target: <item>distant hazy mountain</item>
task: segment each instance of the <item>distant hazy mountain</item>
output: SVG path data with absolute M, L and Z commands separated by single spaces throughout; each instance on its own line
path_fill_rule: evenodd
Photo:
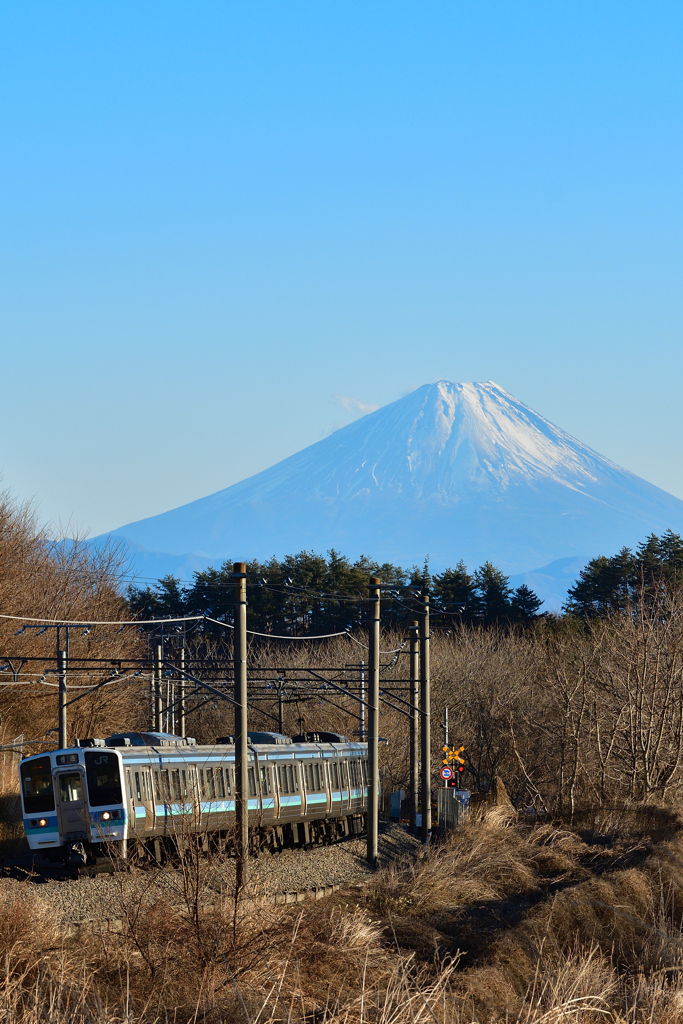
M 529 576 L 531 566 L 545 566 L 535 574 L 569 584 L 581 563 L 599 553 L 610 553 L 669 527 L 683 533 L 683 502 L 609 461 L 558 428 L 492 382 L 456 384 L 444 381 L 424 386 L 258 474 L 214 494 L 159 515 L 123 526 L 113 533 L 146 550 L 133 557 L 158 568 L 168 555 L 177 566 L 282 555 L 304 549 L 324 552 L 333 547 L 352 558 L 362 553 L 408 566 L 429 556 L 432 567 L 437 570 L 463 559 L 472 569 L 488 558 L 508 573 Z

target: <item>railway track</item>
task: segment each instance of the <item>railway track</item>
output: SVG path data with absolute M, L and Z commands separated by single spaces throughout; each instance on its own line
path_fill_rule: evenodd
M 80 921 L 100 917 L 108 919 L 125 916 L 126 907 L 139 904 L 150 906 L 169 902 L 177 906 L 184 906 L 187 873 L 171 866 L 115 873 L 101 872 L 91 876 L 51 876 L 31 871 L 30 864 L 17 864 L 4 866 L 4 877 L 0 877 L 0 898 L 20 897 L 28 887 L 52 905 L 64 921 Z M 366 844 L 364 839 L 350 838 L 331 845 L 310 849 L 290 850 L 251 858 L 251 877 L 247 893 L 255 899 L 265 899 L 275 902 L 278 895 L 339 885 L 343 887 L 368 881 L 374 874 L 366 862 Z M 192 879 L 201 889 L 203 902 L 209 905 L 230 897 L 234 890 L 235 866 L 231 858 L 209 857 L 200 864 L 198 875 Z M 381 822 L 379 841 L 380 862 L 384 864 L 414 852 L 420 843 L 398 825 Z

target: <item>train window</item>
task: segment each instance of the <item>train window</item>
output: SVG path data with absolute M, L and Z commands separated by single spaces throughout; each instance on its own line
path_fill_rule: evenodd
M 281 792 L 287 794 L 291 791 L 288 784 L 287 768 L 286 764 L 285 766 L 281 765 L 282 766 L 278 766 L 279 786 Z
M 138 803 L 142 801 L 141 787 L 140 780 L 140 772 L 135 772 L 135 790 Z
M 183 799 L 187 801 L 188 794 L 187 779 L 187 775 L 186 770 L 182 770 L 180 774 L 181 782 L 181 794 Z
M 200 795 L 201 799 L 205 799 L 206 797 L 205 781 L 204 776 L 204 770 L 199 770 L 199 779 Z
M 216 776 L 217 792 L 220 799 L 224 798 L 226 794 L 225 792 L 224 777 L 222 768 L 216 768 Z
M 232 792 L 232 769 L 227 767 L 224 770 L 225 781 L 226 791 L 227 796 L 231 796 Z
M 299 788 L 298 779 L 295 778 L 294 766 L 288 764 L 287 769 L 289 784 L 289 790 L 292 794 L 298 792 Z
M 82 776 L 80 772 L 70 772 L 59 775 L 60 794 L 60 800 L 62 803 L 69 802 L 75 802 L 83 800 L 83 795 Z
M 365 785 L 367 785 L 368 778 L 367 775 L 367 763 L 364 759 L 359 763 L 361 764 L 363 783 Z
M 171 773 L 173 796 L 174 801 L 179 802 L 181 799 L 180 776 L 179 770 L 173 770 Z
M 272 791 L 270 769 L 269 767 L 261 767 L 260 769 L 261 787 L 262 795 L 270 795 Z
M 335 761 L 330 764 L 330 770 L 332 787 L 336 790 L 340 790 L 340 785 L 338 765 Z
M 249 797 L 256 797 L 256 789 L 255 772 L 253 767 L 248 767 L 248 781 Z
M 358 763 L 355 761 L 349 761 L 348 764 L 349 774 L 351 786 L 354 788 L 358 787 L 360 783 L 358 768 Z
M 322 783 L 319 763 L 308 763 L 304 768 L 304 772 L 307 790 L 315 792 L 320 791 L 324 788 Z
M 50 759 L 49 754 L 21 765 L 22 789 L 23 793 L 25 810 L 27 814 L 39 814 L 54 810 L 55 806 Z
M 103 806 L 109 804 L 122 804 L 122 797 L 118 758 L 114 752 L 93 751 L 85 753 L 85 762 L 88 792 L 91 806 Z
M 209 768 L 206 771 L 206 784 L 208 797 L 210 800 L 214 800 L 216 796 L 215 782 L 214 777 L 213 769 Z
M 169 772 L 167 769 L 163 769 L 159 772 L 161 780 L 161 790 L 164 802 L 168 804 L 170 801 L 170 795 Z

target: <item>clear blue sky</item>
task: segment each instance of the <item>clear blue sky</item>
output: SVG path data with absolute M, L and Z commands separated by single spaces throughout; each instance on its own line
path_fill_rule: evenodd
M 40 3 L 23 0 L 0 7 L 0 318 L 2 365 L 0 472 L 18 497 L 36 496 L 45 520 L 72 519 L 94 534 L 216 491 L 321 438 L 364 406 L 382 405 L 433 379 L 493 380 L 600 452 L 682 498 L 683 4 L 668 2 L 367 2 Z

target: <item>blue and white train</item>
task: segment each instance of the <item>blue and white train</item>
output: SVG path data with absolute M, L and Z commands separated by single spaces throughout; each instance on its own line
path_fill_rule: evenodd
M 208 746 L 162 733 L 121 733 L 106 738 L 80 741 L 77 747 L 30 756 L 19 763 L 23 819 L 29 847 L 50 859 L 74 865 L 94 864 L 101 857 L 163 862 L 181 839 L 191 834 L 201 835 L 203 844 L 230 849 L 235 821 L 235 750 L 232 736 Z M 367 796 L 367 744 L 352 742 L 336 733 L 309 733 L 292 739 L 277 733 L 249 733 L 248 794 L 250 841 L 253 849 L 267 848 L 271 850 L 329 842 L 345 836 L 362 834 L 366 826 Z

